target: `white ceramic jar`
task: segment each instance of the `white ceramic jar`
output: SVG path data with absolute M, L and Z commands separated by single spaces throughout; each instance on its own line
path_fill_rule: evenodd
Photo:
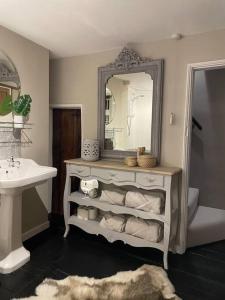
M 81 155 L 82 159 L 89 161 L 95 161 L 99 159 L 99 141 L 96 139 L 84 139 L 83 142 L 82 147 L 82 151 Z

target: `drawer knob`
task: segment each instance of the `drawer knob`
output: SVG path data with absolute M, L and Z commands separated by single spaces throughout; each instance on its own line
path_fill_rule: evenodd
M 156 180 L 152 177 L 151 177 L 149 178 L 148 179 L 149 182 L 154 182 Z

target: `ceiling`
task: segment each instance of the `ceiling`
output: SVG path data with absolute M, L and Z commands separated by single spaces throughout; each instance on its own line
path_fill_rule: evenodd
M 170 38 L 173 33 L 181 33 L 184 35 L 190 35 L 225 28 L 225 0 L 172 0 L 168 1 L 162 0 L 0 0 L 0 21 L 2 25 L 43 46 L 50 49 L 52 57 L 65 57 L 86 54 L 108 50 L 121 47 L 129 43 L 141 43 Z

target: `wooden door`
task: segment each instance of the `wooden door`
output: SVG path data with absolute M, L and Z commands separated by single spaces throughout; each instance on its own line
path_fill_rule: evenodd
M 52 213 L 55 214 L 63 215 L 63 196 L 65 183 L 66 173 L 66 167 L 64 161 L 65 159 L 79 158 L 81 155 L 81 113 L 80 109 L 53 109 L 53 146 L 52 150 L 53 156 L 53 166 L 58 169 L 57 177 L 53 178 L 52 195 Z

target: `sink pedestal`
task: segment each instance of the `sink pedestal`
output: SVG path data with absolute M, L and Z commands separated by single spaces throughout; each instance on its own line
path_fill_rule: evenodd
M 16 162 L 12 157 L 9 164 L 9 160 L 0 160 L 0 273 L 11 273 L 26 263 L 30 258 L 30 253 L 23 247 L 22 240 L 22 222 L 21 218 L 22 210 L 22 192 L 27 189 L 34 187 L 43 183 L 49 179 L 56 176 L 57 172 L 57 168 L 39 165 L 31 159 L 17 158 Z
M 22 211 L 22 191 L 10 191 L 7 188 L 7 193 L 4 193 L 4 191 L 1 191 L 0 198 L 0 273 L 4 274 L 13 272 L 20 267 L 30 260 L 30 252 L 26 250 L 23 246 L 22 241 L 22 217 L 21 219 Z

